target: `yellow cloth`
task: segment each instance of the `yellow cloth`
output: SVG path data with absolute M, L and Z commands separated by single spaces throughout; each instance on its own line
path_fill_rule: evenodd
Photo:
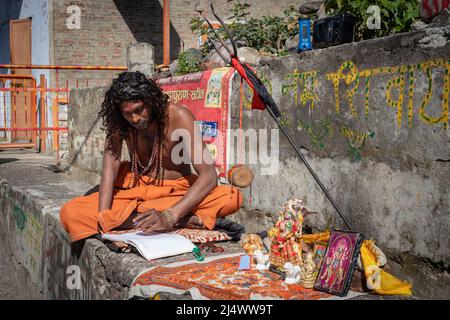
M 375 293 L 382 295 L 412 295 L 412 285 L 397 278 L 378 267 L 376 255 L 373 251 L 374 240 L 365 240 L 362 245 L 360 251 L 362 263 L 364 267 L 364 271 L 367 281 L 367 286 L 375 291 Z
M 303 243 L 310 244 L 312 244 L 318 242 L 328 242 L 330 236 L 330 232 L 327 231 L 327 232 L 311 234 L 306 234 L 302 235 L 302 239 Z
M 376 293 L 382 295 L 412 295 L 412 285 L 397 278 L 377 266 L 377 256 L 373 250 L 374 240 L 364 240 L 360 250 L 361 259 L 364 269 L 364 273 L 367 280 L 367 286 Z M 316 242 L 327 242 L 330 236 L 330 232 L 326 232 L 313 234 L 306 234 L 302 236 L 302 241 L 307 244 L 312 244 Z

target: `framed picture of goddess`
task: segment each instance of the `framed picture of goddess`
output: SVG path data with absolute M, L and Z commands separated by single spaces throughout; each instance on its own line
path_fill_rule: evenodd
M 340 296 L 346 296 L 348 292 L 351 280 L 357 260 L 362 242 L 364 239 L 364 235 L 360 233 L 333 230 L 331 233 L 327 248 L 320 267 L 319 273 L 314 286 L 314 289 Z

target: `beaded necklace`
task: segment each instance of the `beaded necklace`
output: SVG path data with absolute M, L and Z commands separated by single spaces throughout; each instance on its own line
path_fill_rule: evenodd
M 142 165 L 141 163 L 138 155 L 137 152 L 135 152 L 137 161 L 138 164 L 140 169 L 139 169 L 142 174 L 146 173 L 149 170 L 155 159 L 156 153 L 157 153 L 156 148 L 157 148 L 159 144 L 158 140 L 158 136 L 155 136 L 154 142 L 153 145 L 152 150 L 147 166 Z
M 152 184 L 156 184 L 161 185 L 164 177 L 164 171 L 162 165 L 163 144 L 161 135 L 158 129 L 157 133 L 154 140 L 151 157 L 147 166 L 143 166 L 140 162 L 139 157 L 137 151 L 137 132 L 135 129 L 133 132 L 134 146 L 134 150 L 131 161 L 131 173 L 132 177 L 130 182 L 127 188 L 132 188 L 138 185 L 139 179 L 140 181 L 147 171 L 147 175 L 149 178 L 148 182 L 145 182 L 146 185 Z M 155 173 L 155 178 L 151 179 L 152 174 Z

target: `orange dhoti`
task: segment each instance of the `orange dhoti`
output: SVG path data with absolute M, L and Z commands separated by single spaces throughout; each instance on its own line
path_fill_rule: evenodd
M 107 232 L 123 224 L 133 211 L 144 212 L 153 208 L 158 211 L 163 211 L 171 207 L 180 200 L 199 176 L 193 175 L 186 176 L 175 180 L 164 180 L 161 186 L 145 185 L 148 177 L 143 177 L 138 186 L 130 189 L 116 189 L 128 187 L 131 177 L 129 162 L 123 162 L 120 167 L 115 187 L 111 209 L 98 212 L 99 198 L 98 191 L 87 196 L 78 197 L 66 203 L 61 209 L 60 218 L 64 228 L 68 231 L 72 242 L 100 233 L 99 226 L 103 232 Z M 193 209 L 192 213 L 199 217 L 207 229 L 213 230 L 217 217 L 224 217 L 237 211 L 243 203 L 243 195 L 237 188 L 229 186 L 216 186 L 204 199 L 198 206 Z

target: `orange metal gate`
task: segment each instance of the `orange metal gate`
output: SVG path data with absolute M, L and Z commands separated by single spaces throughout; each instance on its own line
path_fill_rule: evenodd
M 60 122 L 59 115 L 59 110 L 62 106 L 66 110 L 69 103 L 69 90 L 73 88 L 107 85 L 117 72 L 127 70 L 127 66 L 72 66 L 0 64 L 0 68 L 15 70 L 43 69 L 55 70 L 55 88 L 48 88 L 45 76 L 41 73 L 38 86 L 35 78 L 31 75 L 25 74 L 0 74 L 0 150 L 4 148 L 16 148 L 25 147 L 38 149 L 42 152 L 47 151 L 56 152 L 57 159 L 59 159 L 60 138 L 67 140 L 67 118 Z M 59 71 L 82 70 L 89 71 L 100 70 L 112 72 L 108 77 L 98 79 L 86 78 L 82 80 L 78 79 L 59 81 Z
M 34 147 L 36 143 L 36 132 L 32 129 L 37 127 L 36 92 L 36 81 L 32 75 L 16 74 L 10 74 L 4 75 L 0 74 L 0 81 L 5 85 L 0 90 L 0 121 L 2 129 L 0 133 L 0 148 L 17 147 Z

